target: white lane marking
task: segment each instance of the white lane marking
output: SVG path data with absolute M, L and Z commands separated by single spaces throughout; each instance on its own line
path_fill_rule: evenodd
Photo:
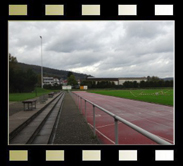
M 114 123 L 110 124 L 109 124 L 97 127 L 98 128 L 102 128 L 110 126 L 114 126 Z
M 168 125 L 162 124 L 161 123 L 146 119 L 146 118 L 150 118 L 148 117 L 141 117 L 137 115 L 138 116 L 134 115 L 130 115 L 133 117 L 137 116 L 136 117 L 136 118 L 135 117 L 132 121 L 136 119 L 141 120 L 145 120 L 144 119 L 153 123 L 167 127 L 170 127 Z M 159 112 L 150 112 L 152 113 L 146 112 L 146 114 L 154 117 L 155 118 L 156 118 L 158 117 L 159 119 L 158 115 L 163 115 Z M 170 115 L 168 114 L 164 115 L 163 117 L 159 117 L 163 119 L 169 120 L 170 119 L 164 117 Z M 96 127 L 99 128 L 106 127 L 104 126 L 98 126 L 100 127 Z M 142 114 L 145 112 L 142 112 L 144 111 L 140 112 Z M 105 126 L 110 126 L 111 124 L 107 125 Z M 167 112 L 171 112 L 173 111 L 169 111 Z M 94 116 L 90 116 L 88 117 L 92 117 Z M 173 142 L 170 140 L 169 140 L 169 141 Z
M 112 143 L 115 144 L 115 142 L 113 141 L 105 135 L 98 130 L 97 129 L 95 130 L 99 133 L 105 138 Z M 89 122 L 88 124 L 93 128 L 93 127 Z
M 99 126 L 96 128 L 102 128 L 110 126 L 114 126 L 114 123 L 110 124 Z M 122 123 L 120 122 L 118 122 L 118 125 Z

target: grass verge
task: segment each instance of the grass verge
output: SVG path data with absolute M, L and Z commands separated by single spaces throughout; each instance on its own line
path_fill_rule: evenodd
M 126 90 L 89 90 L 88 92 L 100 94 L 105 95 L 118 97 L 130 99 L 137 100 L 154 103 L 165 105 L 173 106 L 173 89 L 168 89 L 168 88 L 166 89 L 150 89 Z
M 36 88 L 33 92 L 27 93 L 9 93 L 9 101 L 21 101 L 29 99 L 38 97 L 42 95 L 47 94 L 56 90 L 49 90 L 40 88 Z

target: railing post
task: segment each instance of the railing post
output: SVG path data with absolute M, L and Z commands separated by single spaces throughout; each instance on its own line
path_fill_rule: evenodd
M 115 128 L 115 144 L 118 144 L 118 121 L 114 116 Z
M 94 137 L 96 135 L 95 126 L 95 106 L 93 104 L 93 123 L 94 133 Z
M 87 122 L 87 118 L 86 109 L 86 99 L 85 102 L 85 118 Z

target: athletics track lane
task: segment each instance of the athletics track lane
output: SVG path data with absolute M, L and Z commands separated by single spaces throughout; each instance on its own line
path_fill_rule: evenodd
M 160 137 L 173 144 L 173 107 L 156 104 L 133 100 L 121 98 L 90 93 L 82 91 L 75 91 L 73 92 L 84 98 L 102 107 L 111 112 L 132 123 Z M 96 134 L 103 144 L 114 144 L 115 140 L 114 125 L 114 119 L 102 111 L 95 107 L 96 125 Z M 156 144 L 156 143 L 134 130 L 120 122 L 118 124 L 119 144 L 135 144 L 139 145 L 144 144 L 144 145 L 151 144 Z M 87 117 L 87 121 L 92 128 L 93 124 L 93 108 L 91 104 L 87 103 L 86 107 L 87 111 L 86 115 Z M 85 117 L 85 108 L 84 101 L 82 101 L 82 112 Z M 79 101 L 75 100 L 76 104 Z M 79 103 L 79 109 L 80 107 L 80 101 Z

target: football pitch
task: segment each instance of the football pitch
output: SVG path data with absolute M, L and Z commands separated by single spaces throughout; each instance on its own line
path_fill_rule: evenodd
M 147 89 L 129 90 L 89 90 L 88 92 L 100 94 L 105 95 L 118 97 L 130 99 L 137 100 L 154 103 L 166 105 L 173 106 L 173 89 L 168 89 L 168 88 L 166 89 Z

